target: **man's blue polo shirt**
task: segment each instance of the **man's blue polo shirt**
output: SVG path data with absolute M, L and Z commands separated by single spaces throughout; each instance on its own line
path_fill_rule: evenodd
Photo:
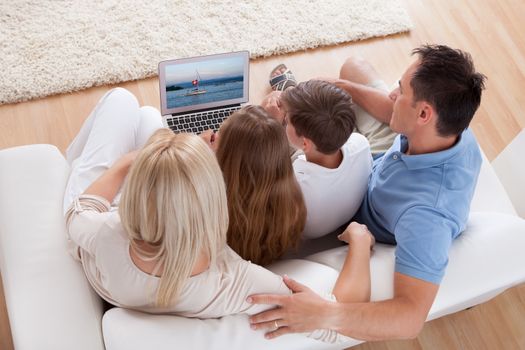
M 440 283 L 447 265 L 449 249 L 452 241 L 465 229 L 471 201 L 482 162 L 480 151 L 474 136 L 470 130 L 466 130 L 460 136 L 459 140 L 453 147 L 443 151 L 433 153 L 416 155 L 405 155 L 408 145 L 407 137 L 401 135 L 396 138 L 393 145 L 382 157 L 375 160 L 369 182 L 368 191 L 356 216 L 357 221 L 366 225 L 373 234 L 378 242 L 397 244 L 395 270 L 400 273 L 436 284 Z

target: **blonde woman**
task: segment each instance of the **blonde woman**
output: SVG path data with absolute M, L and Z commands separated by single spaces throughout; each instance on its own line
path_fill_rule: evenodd
M 67 152 L 72 170 L 64 198 L 68 236 L 73 256 L 80 260 L 90 284 L 102 298 L 114 305 L 152 313 L 170 313 L 188 317 L 213 318 L 238 313 L 255 314 L 269 307 L 250 303 L 248 296 L 259 293 L 290 294 L 282 278 L 259 266 L 242 259 L 225 243 L 228 226 L 228 210 L 225 185 L 216 157 L 204 141 L 197 136 L 188 134 L 174 134 L 170 130 L 156 127 L 160 125 L 160 114 L 152 108 L 140 108 L 134 96 L 122 89 L 115 89 L 106 94 L 88 118 Z M 362 225 L 350 225 L 340 239 L 351 242 L 347 259 L 333 293 L 339 299 L 349 301 L 363 301 L 370 295 L 369 258 L 370 235 Z M 338 337 L 334 332 L 314 331 L 310 336 L 327 341 L 337 341 Z M 118 194 L 123 183 L 122 198 L 118 200 Z M 271 322 L 277 328 L 281 327 L 278 322 Z

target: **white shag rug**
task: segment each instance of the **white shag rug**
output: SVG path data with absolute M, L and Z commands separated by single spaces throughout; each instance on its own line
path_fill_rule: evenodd
M 252 58 L 272 55 L 406 31 L 411 28 L 411 21 L 398 0 L 251 0 L 243 2 L 238 0 L 0 0 L 0 104 L 15 102 L 107 84 L 139 79 L 156 75 L 158 62 L 167 59 L 249 49 Z

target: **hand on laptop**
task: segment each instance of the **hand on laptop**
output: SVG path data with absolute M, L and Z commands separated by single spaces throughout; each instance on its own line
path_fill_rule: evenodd
M 218 132 L 216 134 L 213 130 L 209 129 L 200 134 L 200 136 L 208 145 L 214 152 L 217 150 Z

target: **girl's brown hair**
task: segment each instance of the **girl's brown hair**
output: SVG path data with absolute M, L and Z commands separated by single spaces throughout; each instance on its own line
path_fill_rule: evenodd
M 217 158 L 225 179 L 230 220 L 227 236 L 228 244 L 243 258 L 262 265 L 268 264 L 280 257 L 289 249 L 297 246 L 306 221 L 306 210 L 301 190 L 295 178 L 289 152 L 289 144 L 283 127 L 277 121 L 270 117 L 261 106 L 248 106 L 230 116 L 224 123 L 220 130 L 220 137 L 217 153 Z

